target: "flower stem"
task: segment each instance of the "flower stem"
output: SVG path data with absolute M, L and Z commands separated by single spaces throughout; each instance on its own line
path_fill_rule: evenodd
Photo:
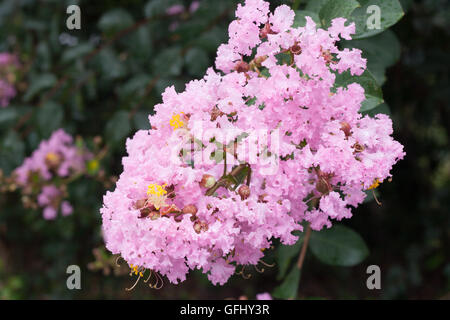
M 305 237 L 303 241 L 303 243 L 299 257 L 297 264 L 297 268 L 301 270 L 303 265 L 307 249 L 309 241 L 311 234 L 311 228 L 309 224 L 307 225 Z

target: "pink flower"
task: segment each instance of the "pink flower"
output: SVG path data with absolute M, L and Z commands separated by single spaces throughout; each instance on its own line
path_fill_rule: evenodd
M 358 112 L 365 97 L 364 89 L 356 82 L 337 88 L 335 71 L 361 75 L 367 66 L 359 50 L 340 50 L 336 44 L 341 38 L 350 39 L 355 24 L 345 26 L 346 19 L 336 18 L 327 30 L 318 28 L 311 18 L 307 17 L 306 27 L 292 28 L 295 12 L 283 5 L 269 13 L 269 3 L 261 0 L 247 0 L 244 5 L 237 5 L 236 18 L 229 26 L 229 41 L 218 48 L 215 67 L 224 73 L 219 73 L 210 68 L 202 79 L 189 82 L 183 92 L 176 92 L 173 86 L 166 88 L 154 115 L 148 116 L 153 130 L 139 131 L 126 142 L 128 155 L 123 158 L 123 171 L 114 191 L 106 193 L 101 210 L 106 247 L 143 272 L 148 269 L 167 277 L 172 284 L 184 281 L 189 270 L 201 269 L 213 284 L 224 284 L 238 267 L 257 264 L 275 238 L 286 244 L 294 244 L 298 238 L 291 233 L 302 229 L 301 222 L 309 222 L 313 230 L 331 227 L 333 221 L 351 217 L 352 209 L 364 201 L 365 190 L 373 188 L 389 176 L 394 164 L 404 157 L 403 146 L 392 138 L 392 123 L 388 116 L 364 117 Z M 287 59 L 279 59 L 282 53 Z
M 179 4 L 177 4 L 170 7 L 166 10 L 166 14 L 171 15 L 177 15 L 183 13 L 185 9 L 183 5 Z
M 66 133 L 63 129 L 59 129 L 52 134 L 49 140 L 41 142 L 38 148 L 29 158 L 25 159 L 23 164 L 15 170 L 17 181 L 21 186 L 27 186 L 30 175 L 35 173 L 39 174 L 39 177 L 47 181 L 53 178 L 54 176 L 67 177 L 70 173 L 82 171 L 84 169 L 86 160 L 92 155 L 77 148 L 73 143 L 73 138 Z
M 261 293 L 256 295 L 256 299 L 259 300 L 273 300 L 270 294 L 266 292 L 267 293 Z

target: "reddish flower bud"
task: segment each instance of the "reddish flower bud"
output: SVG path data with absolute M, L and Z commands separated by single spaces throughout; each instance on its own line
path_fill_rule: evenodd
M 195 222 L 193 227 L 194 227 L 195 232 L 198 234 L 202 231 L 202 223 L 198 221 L 196 222 Z
M 250 195 L 250 188 L 246 185 L 242 185 L 238 190 L 238 191 L 239 196 L 240 194 L 241 200 L 243 200 L 247 199 Z
M 238 62 L 237 62 L 234 68 L 238 73 L 244 72 L 248 72 L 250 68 L 248 63 L 244 61 L 240 61 Z
M 196 214 L 198 210 L 196 206 L 191 204 L 192 205 L 188 205 L 184 207 L 182 211 L 184 213 L 182 214 L 187 214 L 196 215 Z
M 272 29 L 271 31 L 271 27 L 269 23 L 266 23 L 262 29 L 260 29 L 260 33 L 259 35 L 261 39 L 262 39 L 266 38 L 268 34 L 275 34 L 275 33 Z
M 345 122 L 341 122 L 341 126 L 340 130 L 341 130 L 345 133 L 346 137 L 349 137 L 351 134 L 351 128 L 349 124 L 350 123 L 348 123 L 344 121 Z
M 289 49 L 291 53 L 293 53 L 295 55 L 301 54 L 302 50 L 299 44 L 297 42 Z
M 205 188 L 209 188 L 208 189 L 214 186 L 216 182 L 215 178 L 212 176 L 208 174 L 204 174 L 200 183 L 200 187 L 201 186 Z
M 142 209 L 146 204 L 146 199 L 140 199 L 142 200 L 137 200 L 134 204 L 134 208 L 137 209 Z

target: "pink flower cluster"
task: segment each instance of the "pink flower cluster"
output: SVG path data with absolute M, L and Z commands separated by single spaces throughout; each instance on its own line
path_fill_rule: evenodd
M 9 53 L 0 53 L 0 107 L 4 107 L 8 106 L 11 99 L 16 95 L 16 91 L 14 85 L 15 80 L 15 76 L 14 72 L 19 66 L 19 62 L 16 56 Z
M 45 219 L 52 219 L 56 218 L 59 208 L 64 216 L 71 214 L 73 210 L 70 204 L 64 200 L 66 195 L 64 181 L 74 175 L 84 170 L 86 161 L 91 155 L 73 144 L 73 138 L 62 129 L 59 129 L 52 134 L 49 140 L 41 142 L 38 148 L 32 154 L 29 158 L 25 159 L 24 163 L 14 171 L 15 180 L 19 186 L 25 190 L 27 195 L 39 191 L 37 198 L 39 206 L 44 208 L 43 214 Z
M 295 13 L 284 4 L 270 14 L 268 1 L 248 0 L 238 7 L 235 20 L 229 26 L 229 42 L 219 46 L 216 65 L 222 74 L 210 68 L 203 79 L 189 82 L 184 92 L 178 93 L 171 86 L 164 91 L 162 103 L 155 106 L 156 114 L 149 117 L 152 129 L 148 131 L 139 131 L 127 143 L 128 156 L 122 159 L 124 169 L 114 191 L 106 194 L 102 211 L 105 244 L 112 253 L 121 255 L 141 275 L 147 268 L 166 276 L 173 283 L 184 281 L 190 269 L 201 269 L 214 284 L 224 284 L 239 266 L 257 265 L 274 238 L 279 238 L 283 244 L 293 244 L 297 240 L 292 231 L 302 230 L 301 222 L 308 222 L 315 231 L 331 225 L 331 221 L 351 217 L 351 206 L 355 207 L 365 199 L 365 192 L 389 177 L 392 166 L 404 156 L 403 147 L 391 137 L 393 124 L 387 115 L 363 116 L 358 112 L 365 97 L 363 88 L 357 83 L 335 88 L 336 73 L 349 72 L 353 75 L 362 75 L 366 65 L 359 49 L 339 50 L 335 43 L 341 38 L 349 39 L 356 27 L 341 18 L 334 19 L 328 30 L 318 28 L 311 18 L 307 17 L 305 27 L 292 28 Z M 252 141 L 252 133 L 263 130 L 269 134 L 279 132 L 277 141 Z M 242 152 L 242 146 L 257 147 L 256 157 L 262 161 L 252 161 L 250 152 Z M 277 163 L 275 170 L 267 171 L 267 162 Z M 195 158 L 197 152 L 209 155 L 211 159 Z

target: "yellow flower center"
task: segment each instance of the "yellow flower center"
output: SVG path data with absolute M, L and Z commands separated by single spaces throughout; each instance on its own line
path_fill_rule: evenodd
M 131 273 L 135 273 L 133 274 L 138 275 L 139 273 L 139 277 L 143 277 L 143 272 L 138 269 L 140 269 L 139 267 L 132 264 L 130 264 Z
M 177 114 L 173 116 L 170 121 L 170 126 L 174 127 L 173 128 L 173 130 L 175 130 L 184 126 L 185 124 L 181 119 L 181 114 Z
M 373 182 L 373 184 L 367 189 L 369 190 L 377 188 L 380 184 L 381 183 L 379 179 L 377 177 Z
M 59 157 L 58 154 L 52 152 L 48 152 L 46 156 L 46 160 L 52 162 L 57 162 L 59 161 Z
M 167 206 L 167 204 L 165 203 L 167 191 L 165 190 L 166 184 L 162 185 L 163 186 L 156 184 L 150 184 L 148 187 L 147 195 L 148 195 L 149 202 L 158 210 L 162 207 Z

